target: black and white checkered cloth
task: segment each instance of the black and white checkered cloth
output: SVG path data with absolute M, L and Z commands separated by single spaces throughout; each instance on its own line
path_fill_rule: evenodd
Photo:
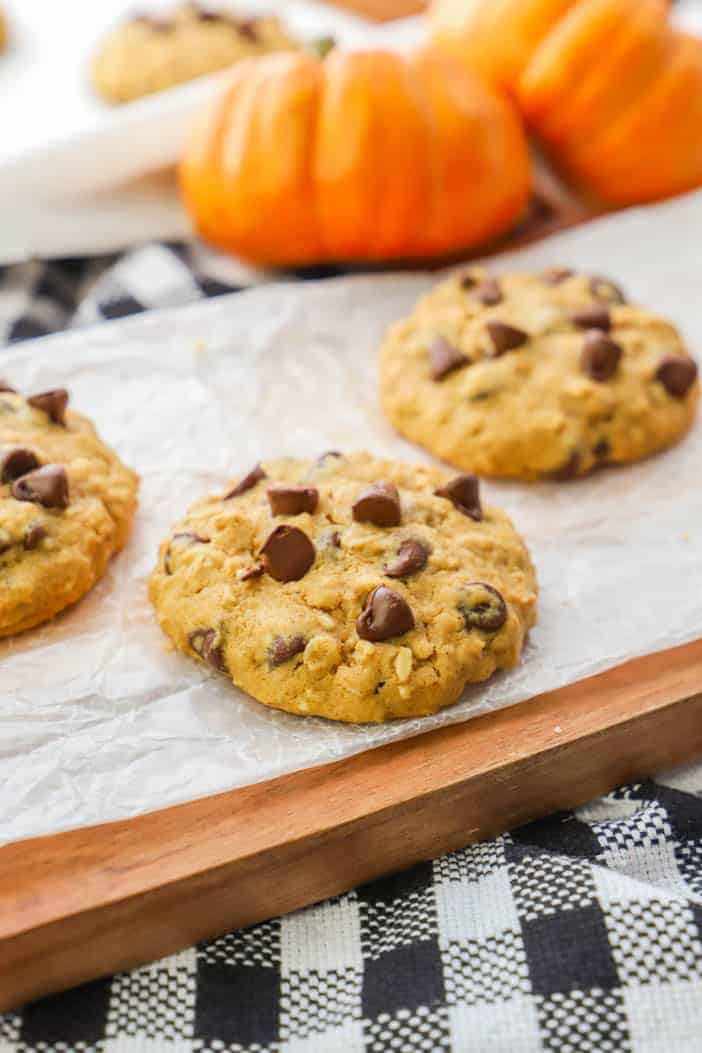
M 163 961 L 50 998 L 0 1017 L 0 1053 L 186 1053 L 391 1053 L 702 1053 L 702 766 L 622 789 L 574 813 L 562 814 L 363 887 L 326 903 L 190 949 Z M 73 325 L 120 317 L 157 306 L 169 306 L 231 291 L 262 277 L 194 247 L 152 245 L 113 259 L 23 265 L 0 272 L 0 345 Z

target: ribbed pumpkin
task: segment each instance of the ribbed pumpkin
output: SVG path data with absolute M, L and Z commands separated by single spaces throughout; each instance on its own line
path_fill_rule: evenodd
M 458 63 L 428 49 L 406 57 L 381 51 L 347 52 L 334 50 L 322 62 L 304 53 L 280 54 L 240 63 L 232 69 L 226 89 L 199 121 L 184 152 L 180 170 L 183 198 L 200 233 L 209 241 L 248 260 L 264 264 L 287 265 L 336 260 L 384 260 L 445 254 L 486 241 L 507 229 L 523 211 L 529 192 L 529 153 L 518 116 L 501 96 Z
M 460 7 L 466 16 L 461 26 L 464 60 L 485 70 L 485 65 L 472 57 L 482 49 L 499 55 L 505 39 L 502 66 L 494 58 L 490 75 L 510 90 L 529 124 L 559 166 L 586 190 L 609 205 L 625 205 L 660 198 L 702 185 L 702 43 L 670 28 L 666 0 L 570 0 L 560 18 L 552 19 L 554 0 L 498 0 L 501 18 L 508 22 L 510 8 L 517 20 L 525 18 L 525 9 L 542 8 L 543 17 L 528 41 L 523 33 L 519 38 L 524 47 L 515 60 L 514 32 L 492 24 L 492 31 L 484 38 L 480 12 L 491 7 L 491 0 L 478 0 L 472 4 L 459 0 L 437 0 L 432 19 L 439 27 L 448 24 L 444 8 Z M 461 52 L 459 37 L 453 37 L 450 50 Z

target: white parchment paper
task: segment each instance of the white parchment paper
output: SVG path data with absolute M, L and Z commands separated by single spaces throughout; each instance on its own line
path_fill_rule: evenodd
M 146 599 L 146 583 L 160 539 L 193 498 L 217 488 L 261 457 L 284 454 L 315 455 L 326 448 L 366 448 L 412 461 L 422 453 L 395 436 L 376 406 L 373 354 L 387 324 L 404 313 L 436 277 L 425 275 L 375 275 L 308 283 L 270 285 L 201 304 L 50 338 L 4 353 L 2 371 L 26 390 L 66 384 L 76 407 L 95 417 L 103 434 L 142 475 L 140 508 L 133 540 L 91 595 L 49 625 L 0 644 L 0 840 L 5 841 L 125 817 L 329 761 L 408 735 L 517 702 L 637 656 L 702 636 L 702 425 L 678 447 L 646 462 L 567 484 L 484 484 L 485 499 L 507 507 L 532 549 L 541 586 L 539 621 L 518 668 L 466 693 L 461 703 L 437 716 L 379 727 L 348 726 L 287 715 L 267 709 L 167 646 Z M 525 268 L 558 262 L 613 276 L 637 299 L 677 320 L 693 349 L 702 349 L 702 322 L 699 250 L 702 234 L 702 193 L 662 205 L 607 218 L 494 262 L 493 266 Z

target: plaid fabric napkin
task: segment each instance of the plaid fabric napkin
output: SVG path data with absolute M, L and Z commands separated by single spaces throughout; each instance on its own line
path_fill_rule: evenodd
M 187 1051 L 246 1053 L 698 1053 L 702 1050 L 702 765 L 617 791 L 573 813 L 562 814 L 363 887 L 312 908 L 223 937 L 135 971 L 101 980 L 0 1017 L 0 1053 L 179 1053 Z M 62 329 L 234 291 L 266 277 L 197 247 L 165 244 L 142 247 L 119 258 L 32 263 L 0 271 L 0 345 Z

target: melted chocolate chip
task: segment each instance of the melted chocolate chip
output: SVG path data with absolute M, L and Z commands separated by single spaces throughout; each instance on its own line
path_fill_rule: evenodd
M 593 448 L 593 453 L 597 459 L 602 460 L 608 457 L 611 450 L 610 442 L 605 438 L 601 438 Z
M 574 275 L 574 271 L 570 268 L 554 266 L 549 268 L 542 272 L 541 278 L 546 284 L 553 285 L 557 285 Z
M 171 551 L 173 544 L 177 541 L 185 545 L 189 545 L 199 543 L 204 544 L 208 544 L 210 540 L 191 532 L 179 532 L 172 536 L 171 542 L 164 555 L 164 572 L 169 575 L 172 574 L 171 557 Z
M 580 358 L 582 370 L 595 381 L 602 382 L 609 380 L 617 371 L 622 354 L 622 349 L 620 345 L 610 338 L 597 330 L 591 330 L 585 335 Z
M 576 478 L 581 461 L 581 456 L 578 450 L 574 450 L 562 465 L 548 473 L 546 477 L 555 481 L 567 481 Z
M 478 279 L 472 274 L 469 272 L 461 276 L 460 281 L 461 288 L 467 291 L 472 289 L 476 286 Z
M 238 576 L 241 581 L 246 581 L 259 578 L 265 573 L 265 567 L 263 562 L 257 562 L 243 569 L 239 572 Z
M 317 459 L 316 463 L 320 466 L 324 465 L 327 459 L 333 458 L 332 459 L 340 458 L 344 455 L 340 451 L 334 450 L 329 450 L 322 453 Z
M 268 537 L 261 550 L 267 572 L 275 579 L 281 582 L 299 581 L 308 571 L 316 559 L 314 545 L 308 536 L 298 528 L 284 524 L 277 527 Z
M 0 482 L 5 483 L 11 482 L 33 470 L 39 467 L 40 462 L 34 453 L 30 449 L 23 447 L 12 447 L 4 452 L 0 452 Z
M 611 317 L 608 308 L 602 305 L 596 304 L 592 304 L 578 309 L 570 313 L 570 321 L 579 328 L 590 330 L 591 329 L 609 332 L 611 325 Z
M 66 389 L 61 388 L 47 391 L 28 397 L 27 401 L 29 405 L 47 414 L 51 421 L 65 427 L 65 413 L 69 397 Z
M 277 515 L 296 515 L 306 513 L 314 513 L 317 507 L 319 494 L 317 489 L 301 487 L 271 487 L 267 492 L 272 514 Z
M 667 356 L 660 364 L 655 375 L 657 379 L 671 396 L 678 399 L 683 399 L 696 380 L 698 373 L 698 367 L 692 359 L 681 356 Z
M 451 373 L 468 365 L 470 361 L 467 356 L 441 336 L 436 336 L 429 347 L 430 367 L 431 376 L 434 381 L 439 381 Z
M 354 520 L 360 522 L 370 522 L 376 525 L 385 527 L 399 525 L 401 520 L 401 507 L 399 493 L 394 483 L 380 482 L 368 487 L 361 492 L 353 503 L 352 512 Z
M 626 298 L 622 290 L 613 281 L 601 276 L 594 276 L 590 278 L 589 287 L 591 294 L 597 299 L 609 303 L 626 304 Z
M 479 479 L 473 474 L 465 473 L 457 476 L 435 491 L 436 495 L 450 500 L 457 510 L 476 521 L 482 521 L 482 511 L 479 492 Z
M 36 549 L 42 541 L 47 536 L 47 532 L 44 526 L 40 523 L 33 523 L 26 529 L 23 539 L 23 548 L 30 551 Z
M 256 464 L 223 498 L 225 500 L 241 495 L 254 487 L 260 481 L 267 476 L 260 464 Z
M 190 633 L 188 639 L 189 644 L 193 651 L 198 655 L 208 664 L 219 671 L 226 672 L 227 668 L 221 646 L 217 642 L 217 632 L 212 628 L 198 628 Z
M 497 280 L 493 279 L 486 279 L 480 283 L 471 290 L 471 295 L 485 306 L 493 306 L 502 302 L 503 296 L 500 286 Z
M 230 20 L 230 24 L 232 24 L 234 28 L 238 30 L 241 35 L 252 43 L 258 43 L 259 37 L 258 19 L 253 18 L 248 19 Z
M 276 636 L 273 640 L 269 648 L 268 653 L 269 664 L 273 667 L 279 666 L 298 654 L 304 652 L 307 642 L 305 638 L 300 634 L 296 634 L 288 637 Z
M 495 588 L 485 583 L 477 582 L 467 584 L 462 591 L 464 597 L 459 606 L 467 631 L 475 629 L 486 632 L 495 632 L 503 626 L 507 618 L 507 610 L 505 602 L 501 594 Z
M 29 472 L 13 482 L 11 489 L 12 496 L 21 501 L 33 502 L 47 508 L 65 509 L 69 503 L 69 492 L 67 475 L 64 467 L 56 464 L 49 464 Z
M 332 547 L 339 548 L 341 545 L 341 536 L 339 531 L 336 530 L 331 532 L 329 536 L 329 542 Z
M 429 553 L 427 546 L 422 541 L 415 539 L 406 539 L 400 545 L 395 559 L 385 567 L 385 574 L 392 578 L 403 578 L 414 574 L 423 569 L 427 562 Z
M 392 637 L 402 635 L 414 628 L 415 622 L 411 609 L 402 596 L 386 586 L 375 587 L 368 597 L 364 608 L 357 620 L 356 625 L 357 634 L 362 639 L 374 642 L 384 641 Z
M 522 346 L 528 341 L 529 337 L 525 331 L 498 320 L 493 320 L 486 323 L 486 327 L 492 343 L 494 357 L 498 357 Z

